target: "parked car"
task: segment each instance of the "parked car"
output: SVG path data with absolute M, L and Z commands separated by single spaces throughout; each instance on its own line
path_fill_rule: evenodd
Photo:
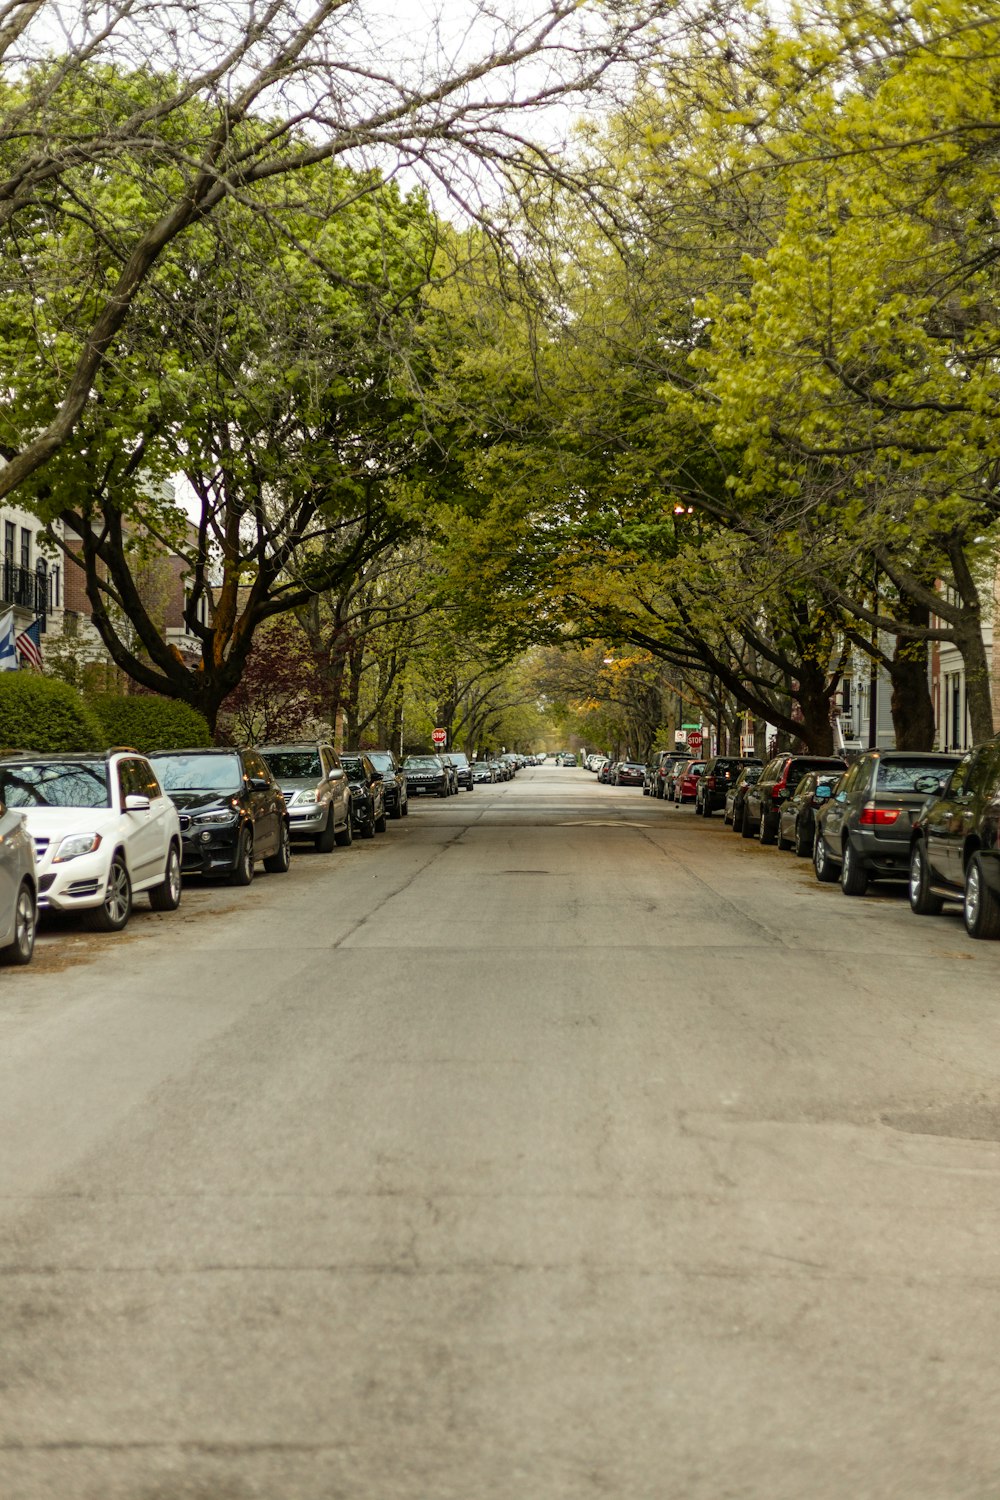
M 811 770 L 847 770 L 847 763 L 841 757 L 820 757 L 783 752 L 773 758 L 765 767 L 758 781 L 748 789 L 745 797 L 741 832 L 745 838 L 758 837 L 763 844 L 773 844 L 776 838 L 781 803 L 793 793 L 802 777 Z
M 674 759 L 668 763 L 664 785 L 664 799 L 670 801 L 674 799 L 678 780 L 680 776 L 691 762 L 693 757 L 689 754 L 682 759 Z
M 376 832 L 386 832 L 387 823 L 385 793 L 381 774 L 376 769 L 367 753 L 354 751 L 341 754 L 340 760 L 347 777 L 351 795 L 353 830 L 363 838 L 373 838 Z
M 607 785 L 612 783 L 614 773 L 617 766 L 617 762 L 610 760 L 605 760 L 599 769 L 597 775 L 597 779 L 598 783 Z
M 289 815 L 281 788 L 260 754 L 254 749 L 194 749 L 153 753 L 149 758 L 165 791 L 178 811 L 182 844 L 182 870 L 206 877 L 226 876 L 232 884 L 246 886 L 253 881 L 256 863 L 261 860 L 269 873 L 285 873 L 289 869 L 291 848 Z
M 715 756 L 706 761 L 704 772 L 698 782 L 695 801 L 695 813 L 709 818 L 716 810 L 724 808 L 729 787 L 748 765 L 762 765 L 758 757 Z
M 645 774 L 645 768 L 641 763 L 629 761 L 618 762 L 614 775 L 613 784 L 617 786 L 642 786 Z
M 490 763 L 494 769 L 497 781 L 508 781 L 512 779 L 514 774 L 512 766 L 507 762 L 494 758 Z
M 408 792 L 412 797 L 432 793 L 442 798 L 450 795 L 450 775 L 442 759 L 436 755 L 410 755 L 405 758 L 403 765 L 407 778 Z
M 763 769 L 763 765 L 748 765 L 730 786 L 726 794 L 724 821 L 732 826 L 734 832 L 740 832 L 742 827 L 744 803 L 747 791 L 759 779 Z
M 973 748 L 955 767 L 947 781 L 913 817 L 909 869 L 909 896 L 911 909 L 920 916 L 937 914 L 945 901 L 961 902 L 965 928 L 973 939 L 1000 939 L 1000 737 Z
M 458 766 L 450 753 L 442 753 L 439 757 L 445 766 L 448 777 L 448 787 L 449 795 L 457 795 L 459 791 Z
M 702 760 L 690 760 L 676 772 L 673 778 L 673 797 L 674 805 L 678 807 L 688 801 L 695 801 L 698 782 L 703 774 L 706 762 Z
M 836 880 L 838 872 L 845 895 L 863 895 L 871 879 L 908 879 L 912 820 L 926 802 L 929 792 L 936 792 L 940 784 L 949 777 L 960 760 L 957 755 L 873 750 L 860 757 L 838 784 L 835 793 L 816 818 L 813 860 L 818 880 Z
M 409 815 L 407 774 L 391 751 L 374 750 L 368 752 L 369 758 L 377 771 L 381 774 L 387 814 L 395 820 Z
M 473 778 L 476 783 L 493 785 L 498 778 L 498 773 L 490 762 L 483 760 L 477 760 L 473 765 Z
M 463 752 L 450 752 L 450 758 L 456 770 L 457 782 L 459 787 L 471 792 L 474 785 L 474 779 L 472 773 L 472 767 L 467 755 Z
M 654 796 L 656 788 L 657 768 L 655 761 L 646 764 L 644 768 L 643 781 L 642 785 L 643 795 L 648 796 Z
M 136 893 L 147 892 L 154 911 L 174 911 L 181 901 L 181 837 L 177 812 L 162 790 L 149 759 L 131 751 L 115 751 L 100 755 L 48 755 L 5 757 L 0 762 L 0 800 L 10 813 L 21 815 L 34 845 L 38 909 L 65 912 L 80 910 L 88 912 L 91 925 L 102 931 L 120 931 L 128 922 Z
M 778 848 L 792 848 L 798 858 L 811 855 L 814 846 L 817 814 L 822 810 L 841 778 L 841 772 L 808 772 L 801 780 L 792 795 L 781 804 L 777 837 Z
M 34 948 L 37 922 L 38 890 L 34 843 L 21 812 L 10 808 L 4 800 L 0 800 L 0 961 L 14 965 L 24 965 L 30 962 Z
M 332 746 L 322 742 L 297 742 L 281 744 L 267 744 L 256 747 L 280 787 L 288 810 L 290 834 L 293 839 L 310 839 L 321 852 L 330 852 L 335 844 L 346 846 L 352 843 L 351 800 L 347 777 Z
M 668 784 L 672 782 L 673 773 L 678 766 L 686 763 L 691 758 L 688 750 L 676 750 L 661 751 L 657 757 L 655 795 L 661 799 L 668 795 Z M 672 795 L 672 786 L 669 794 Z

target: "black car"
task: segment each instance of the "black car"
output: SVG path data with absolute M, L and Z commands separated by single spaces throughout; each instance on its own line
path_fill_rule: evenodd
M 618 762 L 613 777 L 613 785 L 618 786 L 642 786 L 645 774 L 645 768 L 642 763 L 627 761 Z
M 732 825 L 733 831 L 739 833 L 742 829 L 744 802 L 748 791 L 761 776 L 763 769 L 763 765 L 750 765 L 742 772 L 731 785 L 726 795 L 724 821 Z
M 247 885 L 253 880 L 255 863 L 262 860 L 267 871 L 281 874 L 289 869 L 291 844 L 288 812 L 280 786 L 259 754 L 253 749 L 196 749 L 152 753 L 149 757 L 161 785 L 178 809 L 182 841 L 182 872 L 210 876 L 226 876 L 232 884 Z
M 473 768 L 466 754 L 462 752 L 449 752 L 447 758 L 455 769 L 458 787 L 471 792 L 474 788 Z
M 777 845 L 780 849 L 791 848 L 798 857 L 810 856 L 813 851 L 817 816 L 832 795 L 842 776 L 839 771 L 827 772 L 812 771 L 801 778 L 793 794 L 782 803 L 779 814 Z
M 352 821 L 353 830 L 363 838 L 373 838 L 376 832 L 384 832 L 387 826 L 385 793 L 381 773 L 376 769 L 367 753 L 355 751 L 340 754 L 340 764 L 346 773 L 351 793 Z
M 373 750 L 368 752 L 368 757 L 375 768 L 382 775 L 386 812 L 394 819 L 407 816 L 409 811 L 408 802 L 407 776 L 405 770 L 399 765 L 391 751 Z
M 810 771 L 847 771 L 847 762 L 839 757 L 821 757 L 783 752 L 772 759 L 765 767 L 760 778 L 747 792 L 744 803 L 741 831 L 745 838 L 759 837 L 761 844 L 773 844 L 776 840 L 781 803 L 793 793 L 802 777 Z
M 727 792 L 745 768 L 750 765 L 761 766 L 760 760 L 754 757 L 715 756 L 706 762 L 705 769 L 699 781 L 695 799 L 695 813 L 709 818 L 717 810 L 725 808 Z
M 910 867 L 911 823 L 926 801 L 958 764 L 959 756 L 926 752 L 871 751 L 861 757 L 840 781 L 828 805 L 817 814 L 813 858 L 817 878 L 824 882 L 839 879 L 846 895 L 863 895 L 871 879 L 907 879 Z
M 411 796 L 433 793 L 440 797 L 447 797 L 450 793 L 450 773 L 440 756 L 428 754 L 407 756 L 404 762 L 409 792 Z
M 1000 939 L 1000 737 L 973 748 L 955 767 L 946 783 L 912 819 L 909 872 L 909 896 L 911 909 L 920 916 L 938 914 L 945 900 L 961 902 L 966 930 L 973 939 Z M 934 773 L 927 774 L 928 788 Z

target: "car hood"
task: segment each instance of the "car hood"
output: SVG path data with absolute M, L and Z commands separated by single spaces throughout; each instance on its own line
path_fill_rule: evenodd
M 190 790 L 169 792 L 167 794 L 179 810 L 190 813 L 194 813 L 212 810 L 224 806 L 231 806 L 236 793 L 228 792 Z
M 323 781 L 315 777 L 295 778 L 278 777 L 278 783 L 283 793 L 293 793 L 302 790 L 318 790 L 323 785 Z
M 118 821 L 119 815 L 110 808 L 92 808 L 49 807 L 37 808 L 11 809 L 23 813 L 25 825 L 32 836 L 52 838 L 77 832 L 99 831 Z

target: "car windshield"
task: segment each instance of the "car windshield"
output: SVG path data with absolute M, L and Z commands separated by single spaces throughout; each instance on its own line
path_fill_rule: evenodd
M 467 756 L 461 752 L 452 752 L 451 759 L 454 764 L 460 768 L 465 769 L 469 764 Z
M 377 752 L 370 752 L 369 758 L 376 769 L 384 773 L 394 770 L 394 764 L 392 754 L 385 752 L 381 753 Z
M 341 755 L 341 765 L 349 777 L 361 778 L 365 778 L 367 773 L 362 758 L 358 756 Z
M 409 756 L 404 763 L 406 769 L 429 770 L 440 770 L 440 763 L 436 757 L 422 756 Z
M 877 778 L 877 789 L 881 791 L 902 793 L 926 791 L 927 778 L 942 779 L 949 775 L 953 767 L 940 761 L 880 763 Z M 918 780 L 924 783 L 923 787 L 915 786 Z
M 276 780 L 293 779 L 319 779 L 323 775 L 321 759 L 317 751 L 304 751 L 262 752 L 264 758 Z
M 49 806 L 71 808 L 101 808 L 110 806 L 108 771 L 105 761 L 82 762 L 41 761 L 0 766 L 0 795 L 7 806 L 24 808 Z
M 195 754 L 170 754 L 151 757 L 160 783 L 166 792 L 191 791 L 215 791 L 233 793 L 239 790 L 242 778 L 239 757 L 234 755 Z

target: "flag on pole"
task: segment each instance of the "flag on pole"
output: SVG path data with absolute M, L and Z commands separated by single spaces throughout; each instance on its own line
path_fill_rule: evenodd
M 38 671 L 42 671 L 41 634 L 41 627 L 42 621 L 38 617 L 15 639 L 15 646 L 23 661 L 27 663 Z
M 17 659 L 15 646 L 14 623 L 13 610 L 8 610 L 0 619 L 0 670 L 17 670 Z

